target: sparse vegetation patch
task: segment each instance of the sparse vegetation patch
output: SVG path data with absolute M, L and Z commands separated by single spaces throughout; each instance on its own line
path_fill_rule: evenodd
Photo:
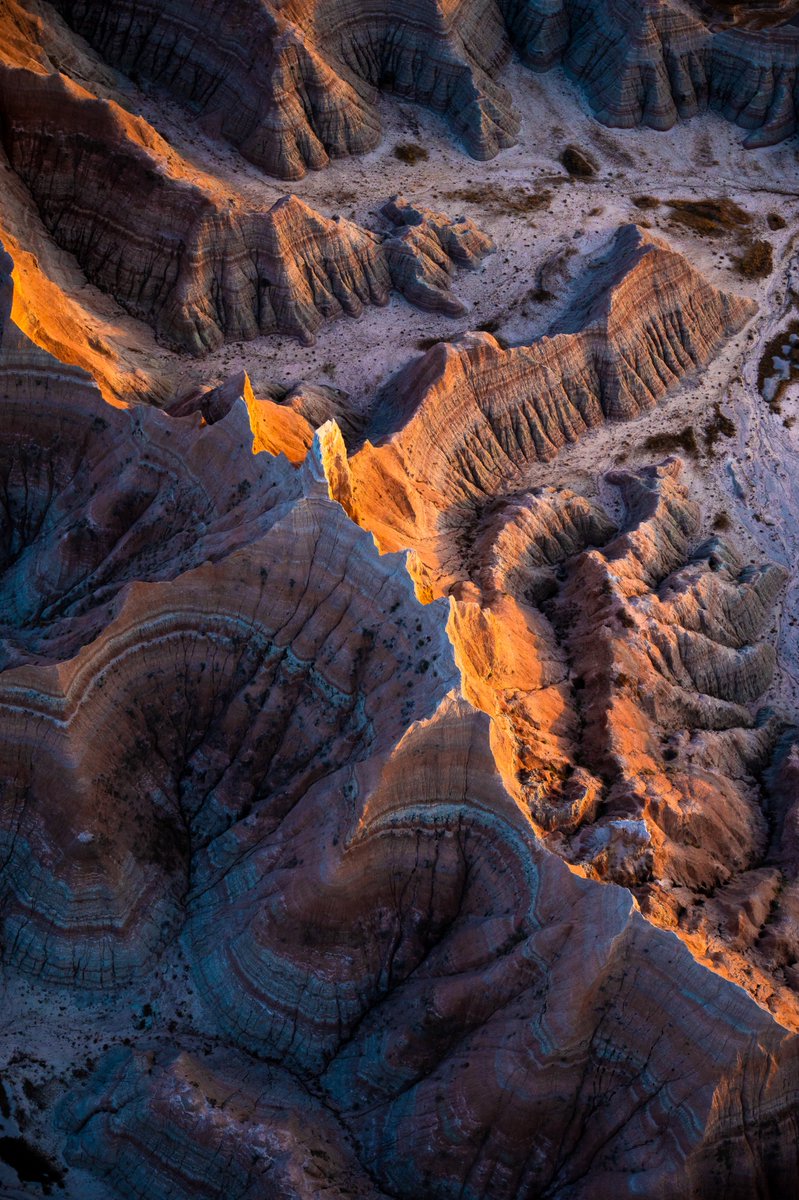
M 694 426 L 686 426 L 680 433 L 666 432 L 655 434 L 648 437 L 644 443 L 644 450 L 660 453 L 673 453 L 680 450 L 695 457 L 699 449 Z
M 732 200 L 725 198 L 717 199 L 687 200 L 679 199 L 668 201 L 670 220 L 703 235 L 714 237 L 747 228 L 751 223 L 752 219 L 749 213 Z
M 503 188 L 495 185 L 481 184 L 453 190 L 444 194 L 444 200 L 474 204 L 496 214 L 505 215 L 527 214 L 542 211 L 548 207 L 554 195 L 550 190 L 532 191 L 522 186 Z
M 773 250 L 770 242 L 764 239 L 752 241 L 737 261 L 738 270 L 744 277 L 752 279 L 762 279 L 767 277 L 772 273 L 774 265 L 773 260 Z
M 429 154 L 427 149 L 416 143 L 409 142 L 395 145 L 393 152 L 394 156 L 401 161 L 409 165 L 412 165 L 429 160 Z

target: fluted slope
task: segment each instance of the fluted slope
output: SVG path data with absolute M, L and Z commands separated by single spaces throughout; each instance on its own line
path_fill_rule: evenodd
M 4 138 L 10 163 L 30 189 L 45 224 L 59 244 L 74 254 L 90 280 L 116 297 L 133 314 L 150 322 L 167 344 L 201 353 L 222 343 L 279 331 L 311 343 L 323 322 L 343 314 L 358 316 L 366 304 L 386 304 L 393 287 L 423 306 L 455 314 L 465 311 L 448 287 L 456 265 L 474 266 L 493 246 L 474 226 L 397 204 L 391 211 L 396 230 L 387 241 L 345 219 L 326 219 L 294 196 L 283 197 L 267 212 L 258 211 L 187 165 L 142 119 L 133 117 L 112 102 L 97 99 L 62 75 L 0 64 L 0 108 L 5 113 Z M 130 195 L 136 197 L 134 228 L 131 223 Z
M 395 377 L 381 396 L 366 444 L 351 460 L 353 513 L 361 513 L 387 549 L 414 546 L 432 571 L 453 569 L 439 559 L 451 551 L 438 545 L 448 526 L 473 519 L 474 511 L 498 494 L 519 484 L 535 463 L 552 459 L 559 450 L 606 420 L 631 418 L 650 408 L 693 369 L 708 362 L 729 336 L 740 329 L 756 310 L 753 302 L 716 289 L 668 245 L 632 225 L 621 228 L 562 325 L 564 331 L 525 347 L 502 349 L 489 334 L 470 334 L 456 344 L 439 344 Z
M 776 566 L 744 566 L 731 543 L 700 538 L 700 512 L 689 496 L 678 461 L 607 478 L 622 490 L 625 509 L 620 534 L 609 538 L 610 523 L 586 519 L 587 505 L 566 497 L 556 506 L 542 496 L 509 506 L 512 524 L 487 523 L 472 548 L 474 584 L 460 588 L 450 625 L 468 695 L 495 720 L 497 754 L 505 779 L 554 849 L 592 876 L 632 886 L 649 918 L 679 933 L 697 956 L 742 984 L 791 1025 L 799 1018 L 793 987 L 784 974 L 793 943 L 785 940 L 792 900 L 775 939 L 781 892 L 793 888 L 797 869 L 795 853 L 781 860 L 768 809 L 785 821 L 791 758 L 789 742 L 771 770 L 772 801 L 758 781 L 777 748 L 781 721 L 756 703 L 771 682 L 776 656 L 761 635 L 786 577 Z M 519 511 L 533 543 L 519 568 L 518 543 L 513 526 Z M 544 558 L 561 560 L 557 572 L 539 565 Z M 553 511 L 558 514 L 558 541 L 553 540 Z
M 46 225 L 61 245 L 72 252 L 91 280 L 111 293 L 135 315 L 151 322 L 166 342 L 200 352 L 223 342 L 280 330 L 309 341 L 325 319 L 345 311 L 356 316 L 366 303 L 387 303 L 391 283 L 378 238 L 345 221 L 328 221 L 292 196 L 282 199 L 265 215 L 249 209 L 188 168 L 142 120 L 130 116 L 111 102 L 96 99 L 62 76 L 5 67 L 0 75 L 1 102 L 6 115 L 6 145 L 11 165 L 29 186 Z M 131 229 L 131 210 L 123 200 L 135 195 L 135 230 Z
M 284 5 L 245 0 L 221 7 L 206 0 L 190 6 L 178 0 L 157 4 L 118 4 L 112 10 L 91 0 L 57 0 L 56 7 L 106 58 L 127 73 L 166 88 L 202 114 L 208 126 L 220 132 L 254 162 L 281 178 L 294 179 L 334 158 L 371 149 L 379 138 L 379 122 L 374 106 L 377 88 L 393 91 L 445 114 L 471 154 L 486 159 L 512 143 L 518 127 L 507 93 L 492 78 L 508 53 L 507 38 L 495 0 L 467 0 L 454 6 L 437 0 L 414 0 L 399 12 L 393 4 L 368 0 L 294 0 Z
M 798 103 L 799 33 L 789 22 L 797 7 L 793 0 L 740 4 L 717 0 L 600 0 L 459 0 L 413 0 L 399 9 L 387 0 L 291 0 L 287 3 L 245 0 L 221 8 L 207 0 L 188 6 L 183 0 L 103 5 L 95 0 L 58 0 L 56 8 L 106 59 L 132 76 L 165 88 L 202 115 L 207 127 L 231 141 L 250 159 L 281 178 L 294 179 L 334 158 L 371 149 L 380 137 L 374 102 L 377 88 L 392 91 L 444 113 L 472 156 L 488 159 L 513 142 L 518 126 L 508 94 L 494 79 L 512 43 L 531 67 L 543 71 L 560 62 L 580 82 L 598 118 L 612 126 L 664 128 L 711 108 L 750 131 L 746 145 L 772 144 L 796 131 Z
M 135 78 L 146 80 L 166 89 L 202 115 L 207 125 L 236 146 L 245 156 L 270 173 L 285 179 L 298 179 L 309 169 L 323 168 L 331 158 L 370 150 L 379 138 L 379 120 L 355 82 L 339 74 L 312 45 L 299 27 L 280 12 L 282 5 L 243 0 L 221 6 L 210 0 L 195 2 L 97 4 L 90 0 L 58 0 L 55 7 L 106 59 Z
M 72 1164 L 87 1167 L 118 1194 L 167 1195 L 173 1200 L 190 1200 L 199 1195 L 223 1195 L 231 1200 L 258 1200 L 266 1195 L 280 1200 L 379 1200 L 380 1193 L 359 1163 L 346 1134 L 329 1110 L 288 1073 L 229 1050 L 209 1053 L 199 1045 L 178 1050 L 155 1039 L 133 1051 L 118 1046 L 105 1056 L 90 1089 L 63 1107 L 62 1120 L 79 1131 L 70 1138 L 66 1155 Z
M 710 108 L 749 131 L 745 146 L 770 145 L 794 133 L 799 109 L 799 31 L 790 27 L 762 32 L 711 29 L 695 10 L 668 0 L 554 0 L 505 0 L 503 5 L 509 30 L 524 60 L 535 69 L 546 70 L 559 61 L 582 86 L 597 117 L 608 125 L 626 128 L 642 125 L 662 130 L 671 128 L 679 118 L 690 118 Z

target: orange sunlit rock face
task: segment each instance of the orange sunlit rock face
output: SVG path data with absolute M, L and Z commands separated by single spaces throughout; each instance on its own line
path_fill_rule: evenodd
M 793 319 L 799 203 L 794 177 L 799 37 L 793 4 L 644 0 L 160 0 L 7 0 L 0 8 L 0 1197 L 60 1194 L 67 1200 L 717 1200 L 789 1200 L 797 1194 L 799 1061 L 799 325 Z

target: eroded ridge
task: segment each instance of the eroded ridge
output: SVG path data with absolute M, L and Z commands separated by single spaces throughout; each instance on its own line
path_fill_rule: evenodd
M 790 910 L 796 867 L 785 842 L 792 741 L 784 719 L 757 703 L 772 680 L 776 655 L 762 636 L 786 577 L 782 568 L 744 564 L 730 539 L 702 536 L 701 513 L 690 499 L 678 459 L 659 466 L 608 477 L 625 498 L 622 530 L 578 507 L 561 493 L 530 497 L 522 510 L 524 521 L 486 529 L 482 546 L 491 574 L 476 578 L 491 588 L 477 593 L 471 584 L 454 604 L 451 625 L 469 696 L 494 717 L 505 778 L 551 847 L 591 877 L 616 880 L 633 890 L 650 919 L 678 932 L 698 957 L 744 986 L 792 1027 L 797 1021 L 796 1003 L 780 895 Z M 519 559 L 517 535 L 532 534 L 535 546 Z M 752 908 L 739 907 L 743 894 L 752 897 Z
M 473 573 L 448 601 L 419 602 L 403 556 L 382 553 L 330 493 L 352 502 L 350 467 L 338 428 L 328 420 L 297 467 L 276 450 L 285 430 L 273 410 L 301 408 L 255 398 L 245 376 L 168 414 L 108 410 L 85 373 L 64 369 L 13 327 L 7 264 L 0 312 L 8 531 L 42 602 L 34 623 L 10 623 L 8 668 L 1 671 L 0 911 L 4 978 L 34 980 L 53 997 L 81 992 L 81 1015 L 110 1046 L 59 1103 L 51 1140 L 72 1170 L 88 1171 L 111 1193 L 193 1198 L 226 1185 L 237 1195 L 334 1196 L 591 1196 L 640 1188 L 677 1198 L 794 1177 L 795 1037 L 725 975 L 742 967 L 726 943 L 710 971 L 676 915 L 683 942 L 655 926 L 655 902 L 672 893 L 740 880 L 766 846 L 748 766 L 773 753 L 768 784 L 776 798 L 792 787 L 794 731 L 750 710 L 774 663 L 757 636 L 782 579 L 777 571 L 745 569 L 729 547 L 695 548 L 698 518 L 674 462 L 614 481 L 624 490 L 625 514 L 614 523 L 596 503 L 554 488 L 520 492 L 488 513 L 472 548 Z M 691 840 L 722 806 L 689 803 L 720 762 L 731 772 L 723 800 L 745 852 L 702 857 Z M 123 1004 L 162 979 L 149 1030 L 125 1046 L 104 1003 L 111 994 Z M 793 953 L 788 900 L 755 965 L 762 981 Z M 774 869 L 790 871 L 791 804 L 775 826 Z M 154 473 L 145 508 L 131 504 L 125 466 Z M 189 1013 L 165 984 L 185 962 L 196 1002 Z M 68 518 L 85 540 L 45 571 Z M 81 591 L 75 559 L 90 573 L 107 563 L 106 586 Z M 36 414 L 35 453 L 16 420 L 23 402 Z M 72 447 L 90 467 L 81 486 Z M 578 590 L 584 602 L 575 621 L 568 612 Z
M 11 166 L 28 187 L 45 226 L 59 246 L 72 253 L 90 281 L 116 298 L 131 314 L 150 323 L 167 346 L 201 354 L 228 341 L 281 332 L 311 344 L 323 323 L 344 314 L 358 317 L 367 305 L 386 305 L 393 289 L 422 307 L 459 316 L 466 308 L 451 292 L 451 279 L 458 267 L 476 267 L 494 244 L 470 222 L 415 208 L 398 196 L 388 208 L 391 232 L 367 230 L 344 218 L 326 218 L 294 195 L 283 196 L 264 211 L 191 164 L 167 144 L 143 118 L 132 115 L 113 100 L 96 95 L 58 70 L 41 45 L 34 63 L 11 41 L 0 66 L 0 109 L 3 115 L 3 144 Z
M 436 0 L 413 0 L 399 11 L 394 4 L 340 0 L 293 0 L 289 4 L 242 0 L 221 9 L 213 3 L 119 4 L 111 10 L 90 0 L 59 0 L 55 7 L 111 62 L 126 72 L 164 87 L 195 110 L 248 158 L 280 178 L 295 179 L 337 157 L 370 149 L 379 141 L 379 120 L 375 109 L 376 89 L 390 90 L 445 114 L 471 154 L 486 159 L 512 143 L 519 126 L 508 93 L 493 79 L 510 50 L 499 9 L 493 0 L 470 0 L 454 5 Z
M 629 128 L 643 125 L 656 130 L 670 129 L 678 119 L 691 118 L 711 108 L 749 132 L 743 145 L 750 147 L 774 144 L 794 133 L 797 127 L 799 54 L 799 31 L 789 25 L 758 31 L 712 26 L 721 8 L 734 18 L 737 11 L 742 23 L 770 23 L 765 5 L 714 5 L 709 26 L 696 7 L 657 0 L 604 0 L 600 3 L 583 0 L 507 0 L 505 10 L 514 41 L 524 61 L 539 71 L 560 62 L 581 85 L 598 119 L 611 126 Z M 783 12 L 771 5 L 770 20 L 785 20 L 792 14 L 787 4 Z
M 728 338 L 743 327 L 757 308 L 751 300 L 715 288 L 682 256 L 644 230 L 632 225 L 619 228 L 605 254 L 585 274 L 582 290 L 560 323 L 562 331 L 526 346 L 503 349 L 490 334 L 468 334 L 459 342 L 438 344 L 390 380 L 377 403 L 364 445 L 350 459 L 348 492 L 341 500 L 359 520 L 362 516 L 385 549 L 414 548 L 436 592 L 463 575 L 457 564 L 458 549 L 485 505 L 520 486 L 536 463 L 548 461 L 602 423 L 633 418 L 650 409 L 694 370 L 710 361 Z
M 221 11 L 211 3 L 119 4 L 112 11 L 93 0 L 58 0 L 57 9 L 116 67 L 170 91 L 257 164 L 283 178 L 296 178 L 338 156 L 370 150 L 380 138 L 374 103 L 377 88 L 394 92 L 445 114 L 470 155 L 486 159 L 514 142 L 519 125 L 510 97 L 495 78 L 513 46 L 529 66 L 544 71 L 561 62 L 580 84 L 599 119 L 612 126 L 668 129 L 677 121 L 712 109 L 749 131 L 745 145 L 769 145 L 791 135 L 796 130 L 799 35 L 790 22 L 797 6 L 790 0 L 750 4 L 616 0 L 466 0 L 454 5 L 437 0 L 414 0 L 400 11 L 386 0 L 294 0 L 286 4 L 241 0 Z

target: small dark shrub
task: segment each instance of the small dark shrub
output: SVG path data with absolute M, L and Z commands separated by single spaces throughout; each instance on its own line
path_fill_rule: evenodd
M 752 216 L 736 203 L 726 198 L 698 200 L 672 200 L 668 202 L 671 220 L 701 234 L 716 236 L 751 225 Z
M 427 161 L 429 157 L 428 151 L 422 146 L 415 143 L 403 143 L 395 146 L 393 152 L 394 156 L 401 161 L 410 165 L 414 165 L 420 162 Z
M 644 449 L 661 453 L 671 453 L 678 450 L 683 450 L 686 454 L 694 455 L 698 454 L 698 445 L 695 431 L 693 426 L 687 426 L 678 433 L 660 433 L 652 435 L 645 440 Z
M 767 278 L 772 272 L 774 268 L 773 255 L 773 250 L 770 242 L 761 239 L 751 242 L 737 262 L 738 271 L 746 278 L 757 279 Z

